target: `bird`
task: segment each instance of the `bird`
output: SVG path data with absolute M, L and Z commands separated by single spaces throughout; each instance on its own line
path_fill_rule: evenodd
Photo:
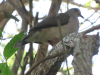
M 17 42 L 15 45 L 15 47 L 20 47 L 28 43 L 32 42 L 42 44 L 49 44 L 53 46 L 59 42 L 60 40 L 60 35 L 58 26 L 57 22 L 57 18 L 56 15 L 53 15 L 49 16 L 43 20 L 32 27 L 29 31 L 28 35 L 22 39 L 23 40 Z M 65 36 L 74 32 L 75 32 L 77 33 L 79 28 L 79 24 L 78 17 L 80 17 L 85 18 L 81 15 L 81 11 L 77 8 L 73 8 L 71 9 L 70 9 L 64 13 L 60 13 L 59 15 L 59 19 L 61 24 L 60 28 L 61 26 L 62 37 L 66 37 Z

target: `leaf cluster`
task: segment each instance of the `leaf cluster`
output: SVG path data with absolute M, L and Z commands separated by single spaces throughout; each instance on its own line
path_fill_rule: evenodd
M 3 53 L 6 60 L 6 63 L 0 63 L 0 75 L 13 75 L 8 66 L 7 61 L 18 49 L 19 48 L 14 48 L 15 43 L 22 39 L 24 37 L 24 33 L 22 32 L 18 33 L 20 34 L 14 36 L 6 46 L 5 45 L 4 52 Z M 2 35 L 2 31 L 0 31 L 0 38 Z

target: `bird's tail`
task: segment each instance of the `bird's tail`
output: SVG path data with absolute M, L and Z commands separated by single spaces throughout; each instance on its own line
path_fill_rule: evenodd
M 20 47 L 28 43 L 29 42 L 27 42 L 23 40 L 22 41 L 18 41 L 14 46 L 16 48 Z
M 18 41 L 14 46 L 16 48 L 21 47 L 23 42 L 22 41 Z

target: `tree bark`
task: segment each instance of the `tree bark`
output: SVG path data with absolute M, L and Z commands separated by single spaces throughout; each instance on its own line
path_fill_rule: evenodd
M 0 28 L 3 32 L 3 30 L 6 24 L 9 20 L 10 19 L 5 18 L 4 13 L 1 11 L 4 11 L 8 13 L 12 14 L 12 12 L 16 9 L 6 1 L 3 1 L 0 5 L 0 12 L 1 10 L 0 15 Z M 29 0 L 22 0 L 22 1 L 24 4 L 25 6 L 27 4 Z
M 85 63 L 86 67 L 88 65 L 87 69 L 89 69 L 89 70 L 90 71 L 86 72 L 83 71 L 84 74 L 82 75 L 88 75 L 89 74 L 87 73 L 92 74 L 92 70 L 91 69 L 92 69 L 91 65 L 92 67 L 91 60 L 92 56 L 98 52 L 99 43 L 99 39 L 98 37 L 100 36 L 96 35 L 90 35 L 92 36 L 88 35 L 85 35 L 81 33 L 79 34 L 74 33 L 74 34 L 69 35 L 67 36 L 63 39 L 64 43 L 65 50 L 64 50 L 62 45 L 60 41 L 51 51 L 49 51 L 46 57 L 50 56 L 51 54 L 52 56 L 56 55 L 56 56 L 56 57 L 49 59 L 46 60 L 41 62 L 40 63 L 38 66 L 39 67 L 35 73 L 34 75 L 55 75 L 60 68 L 61 65 L 64 60 L 71 54 L 73 54 L 75 58 L 77 58 L 75 57 L 79 54 L 80 56 L 80 53 L 79 51 L 77 55 L 76 51 L 80 49 L 81 50 L 85 48 L 87 49 L 83 51 L 81 54 L 84 53 L 85 53 L 89 56 L 86 56 L 89 60 L 86 59 L 84 65 Z M 32 70 L 37 66 L 35 65 L 33 65 L 25 75 L 28 75 L 31 71 Z M 55 54 L 59 53 L 57 54 L 61 53 L 65 53 L 62 55 L 57 55 Z M 79 66 L 83 65 L 83 64 L 79 65 L 79 62 L 81 61 L 77 60 L 78 61 L 79 61 L 77 65 Z M 77 70 L 75 66 L 75 72 L 76 73 L 78 72 L 76 70 Z M 84 67 L 85 66 L 82 66 L 82 71 Z M 78 68 L 79 71 L 81 68 Z M 82 60 L 83 59 L 84 61 L 83 57 L 82 59 L 79 60 Z M 89 53 L 84 52 L 86 51 Z M 91 51 L 92 53 L 89 52 Z M 81 75 L 83 74 L 79 74 L 80 75 Z M 75 60 L 74 61 L 75 63 Z M 77 75 L 79 75 L 77 74 L 76 74 Z
M 92 59 L 93 55 L 97 54 L 98 53 L 99 41 L 99 35 L 91 35 L 93 36 L 89 35 L 85 35 L 79 39 L 78 42 L 77 44 L 76 42 L 76 46 L 73 53 L 74 58 L 73 62 L 74 70 L 74 75 L 92 75 Z
M 0 29 L 3 31 L 4 28 L 9 19 L 5 18 L 3 11 L 10 13 L 11 13 L 15 10 L 14 9 L 10 4 L 9 6 L 8 2 L 2 2 L 0 5 L 0 12 L 1 10 L 0 15 Z

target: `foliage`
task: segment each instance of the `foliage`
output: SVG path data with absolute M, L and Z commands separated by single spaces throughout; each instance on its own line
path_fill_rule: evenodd
M 0 62 L 2 60 L 1 53 L 0 55 Z
M 7 63 L 10 69 L 12 68 L 14 61 L 15 57 L 14 53 L 7 61 Z
M 12 75 L 12 72 L 10 70 L 12 67 L 15 58 L 14 53 L 18 50 L 18 48 L 14 48 L 15 43 L 23 38 L 24 34 L 23 32 L 19 33 L 18 35 L 16 35 L 10 40 L 10 42 L 5 46 L 2 44 L 6 48 L 4 48 L 4 56 L 6 59 L 7 62 L 6 63 L 2 63 L 0 64 L 0 70 L 1 70 L 1 72 L 0 75 L 5 75 L 8 74 L 8 75 Z M 23 59 L 24 59 L 25 55 L 26 55 L 26 51 L 24 51 Z M 21 64 L 23 65 L 23 60 L 22 61 Z M 4 71 L 8 71 L 8 73 Z M 34 56 L 36 52 L 34 53 Z M 2 67 L 5 67 L 5 68 L 2 68 Z M 10 66 L 8 67 L 8 65 Z M 20 68 L 19 70 L 21 70 Z M 10 58 L 8 59 L 8 58 Z M 1 57 L 0 57 L 1 58 Z M 10 68 L 10 69 L 9 68 Z
M 6 63 L 2 63 L 0 64 L 0 71 L 1 72 L 0 75 L 13 75 L 8 66 L 8 64 L 11 66 L 12 66 L 12 63 L 13 63 L 13 59 L 10 59 L 8 60 L 8 58 L 10 58 L 12 56 L 12 58 L 14 58 L 14 55 L 13 54 L 18 50 L 18 48 L 14 48 L 14 46 L 17 41 L 21 40 L 23 37 L 24 36 L 24 33 L 22 32 L 17 35 L 15 35 L 12 39 L 12 40 L 10 40 L 10 42 L 5 46 L 5 48 L 4 48 L 4 56 L 6 58 L 6 61 L 8 60 L 8 64 L 7 64 L 7 62 Z M 13 55 L 13 56 L 12 55 Z M 1 57 L 0 57 L 1 58 Z
M 19 34 L 14 36 L 10 42 L 8 43 L 4 49 L 4 57 L 7 59 L 15 53 L 18 49 L 19 48 L 14 48 L 15 43 L 23 38 L 24 34 L 22 31 L 20 34 L 19 32 Z
M 1 44 L 4 48 L 5 47 L 4 49 L 4 55 L 7 60 L 7 62 L 5 63 L 0 64 L 0 68 L 1 72 L 0 75 L 3 74 L 1 75 L 6 75 L 5 72 L 6 74 L 5 70 L 6 72 L 7 70 L 7 75 L 13 75 L 12 74 L 8 66 L 11 66 L 12 66 L 15 58 L 14 54 L 17 50 L 18 49 L 13 47 L 15 43 L 19 40 L 20 40 L 23 35 L 23 34 L 20 33 L 17 37 L 17 35 L 6 45 L 6 48 L 5 46 L 4 44 Z M 11 18 L 16 19 L 14 20 L 19 21 L 17 18 L 12 15 L 8 13 L 4 12 L 5 13 L 5 17 L 10 19 Z M 24 61 L 23 60 L 27 52 L 25 51 L 24 51 L 21 63 L 20 63 L 22 66 Z M 91 6 L 91 2 L 94 0 L 90 0 L 89 2 L 84 5 L 86 6 Z M 2 32 L 0 29 L 0 37 L 2 37 Z M 8 37 L 13 37 L 13 34 L 11 34 L 7 37 L 10 38 Z M 35 54 L 33 51 L 33 57 L 35 57 L 36 52 Z M 66 71 L 67 74 L 67 69 L 66 69 L 62 71 Z M 97 7 L 100 5 L 95 6 Z M 1 56 L 0 59 L 2 59 Z M 69 70 L 71 69 L 70 67 Z M 29 58 L 28 60 L 30 60 Z M 50 1 L 51 1 L 52 0 L 50 0 Z M 8 58 L 9 58 L 9 59 L 8 60 Z M 10 68 L 11 68 L 12 67 L 10 67 Z
M 94 0 L 91 0 L 85 4 L 85 6 L 89 6 L 90 7 L 91 6 L 91 2 Z
M 1 57 L 1 53 L 0 55 L 0 59 L 3 59 Z
M 1 71 L 0 75 L 13 75 L 8 66 L 7 63 L 0 63 L 0 71 Z
M 99 4 L 96 4 L 96 7 L 99 7 Z
M 95 0 L 91 0 L 89 1 L 84 5 L 90 7 L 91 6 L 91 2 Z M 95 7 L 99 7 L 99 3 L 98 5 L 97 2 Z

